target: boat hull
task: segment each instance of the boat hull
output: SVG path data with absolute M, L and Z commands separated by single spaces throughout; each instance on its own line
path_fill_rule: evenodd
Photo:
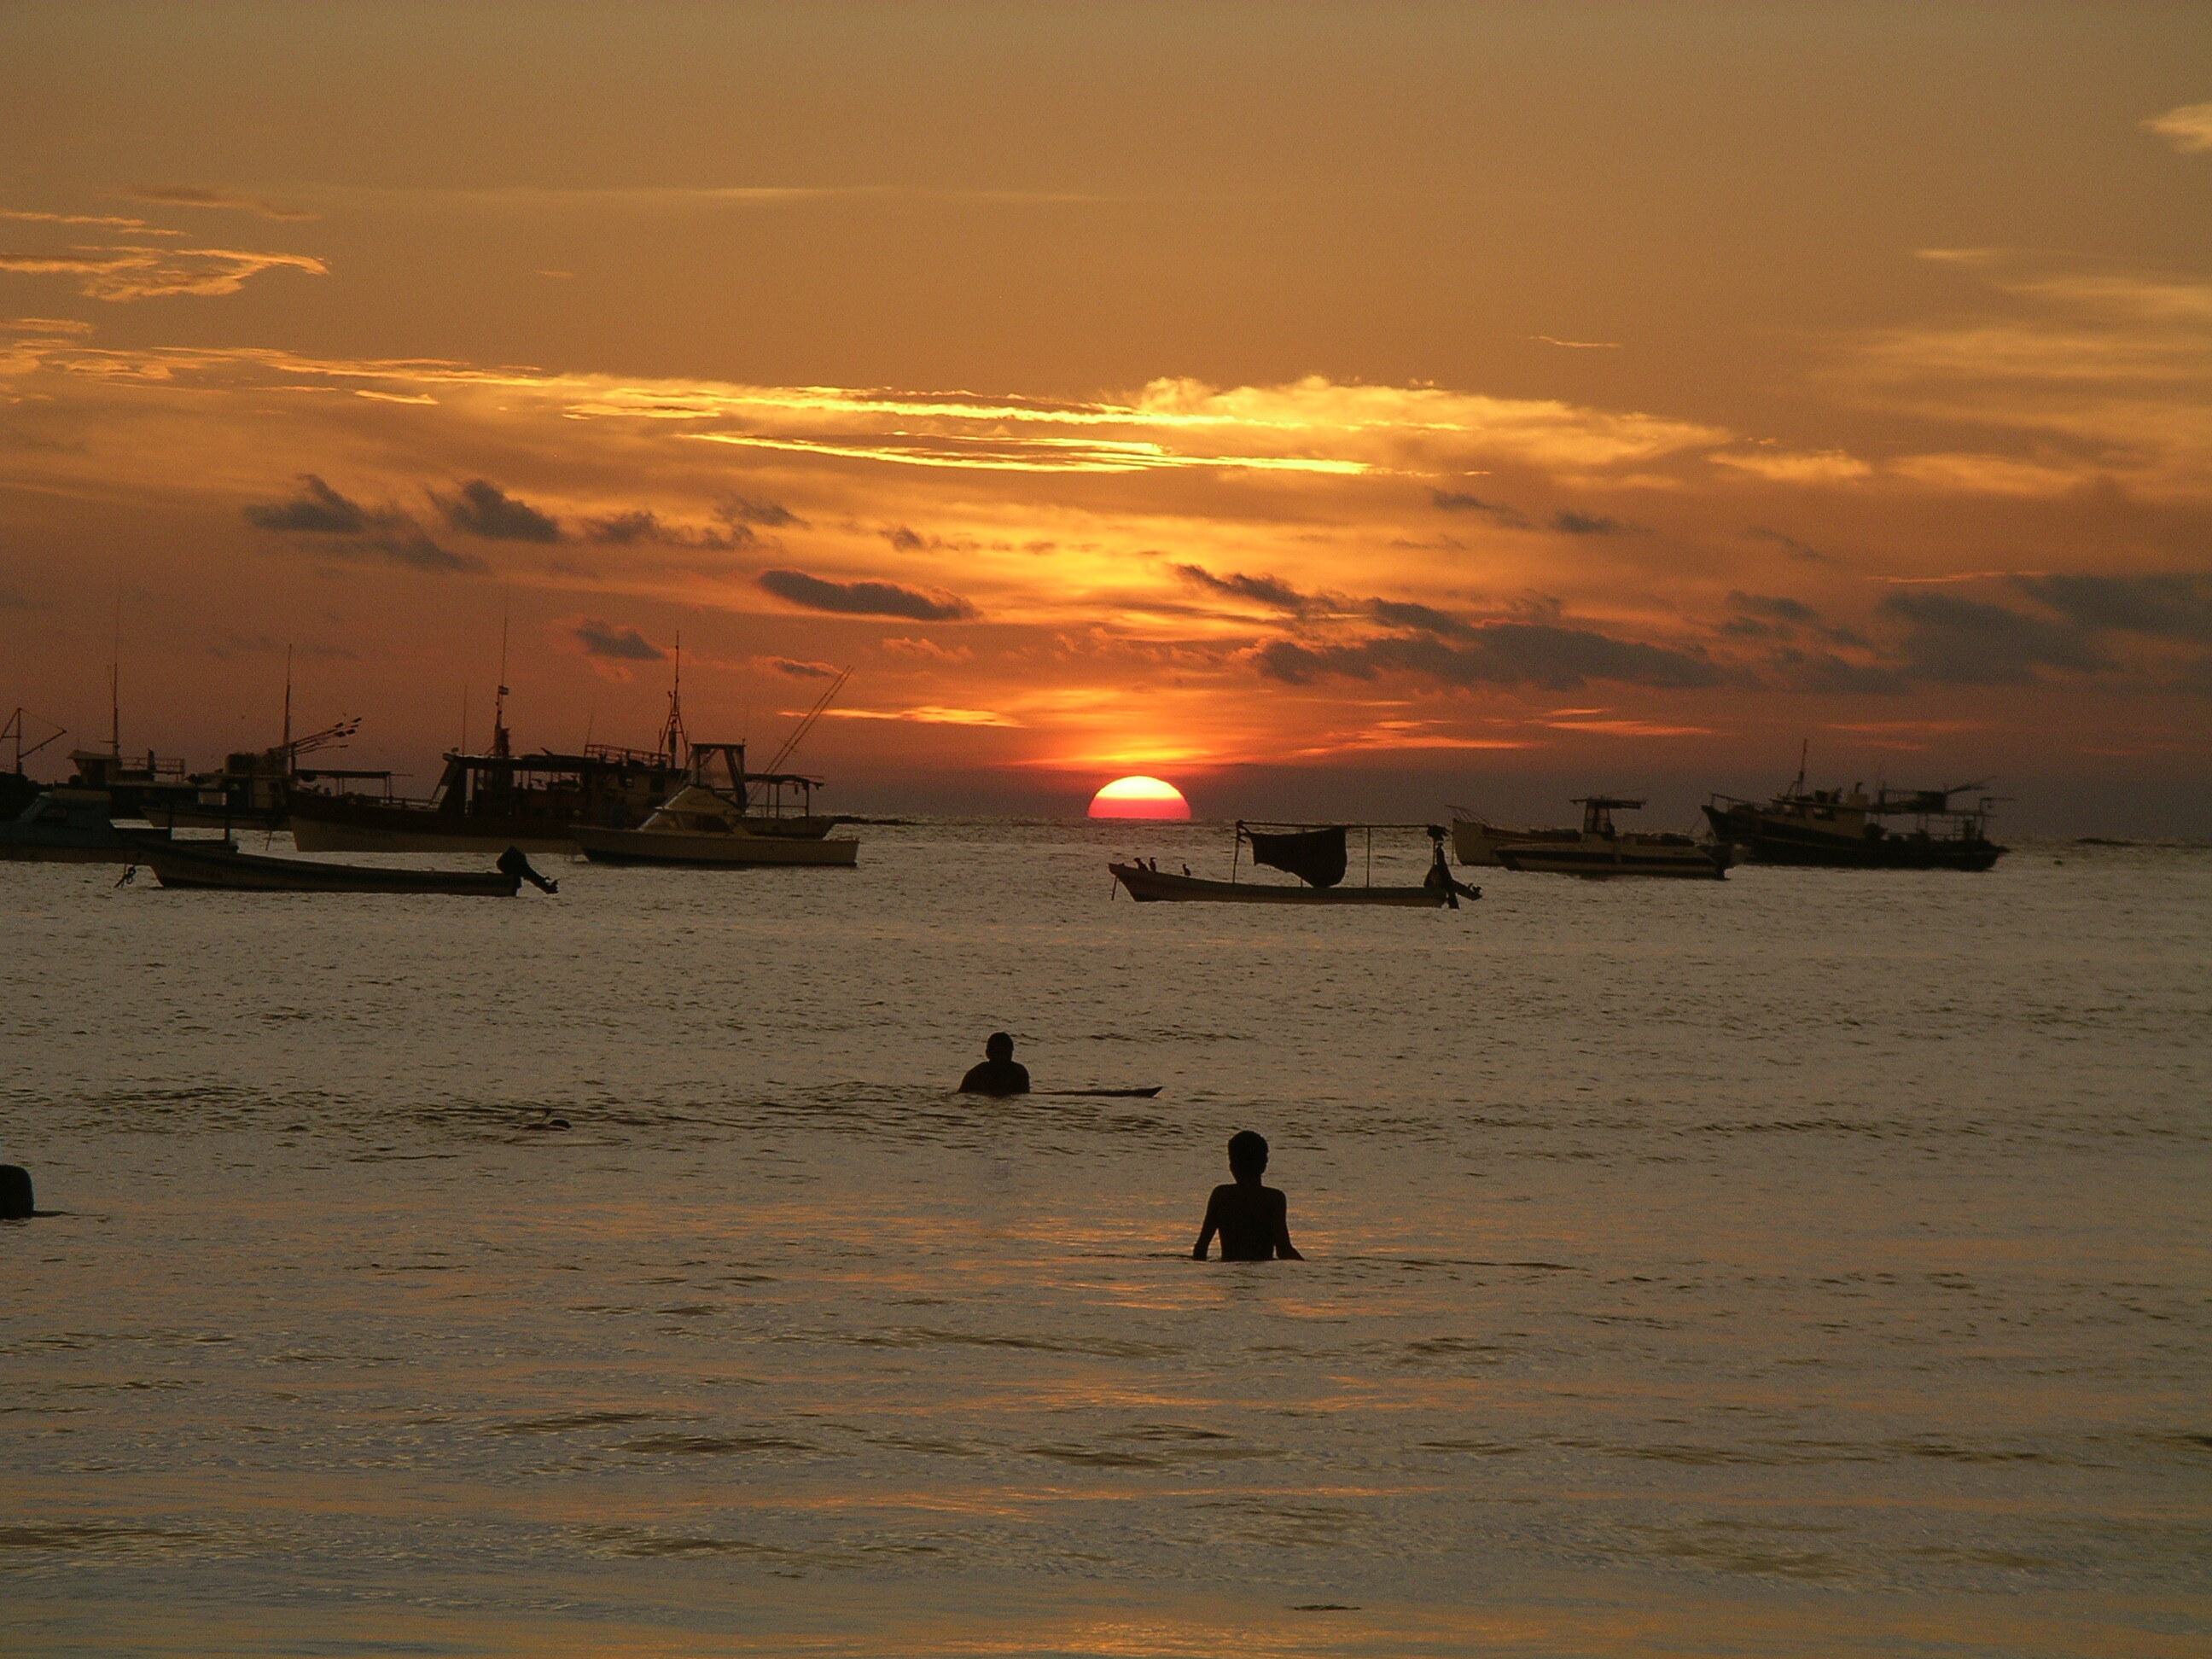
M 1718 879 L 1726 878 L 1727 855 L 1723 849 L 1692 846 L 1676 848 L 1509 846 L 1499 850 L 1500 862 L 1515 872 L 1572 875 L 1589 878 L 1639 878 Z
M 696 868 L 854 867 L 860 842 L 855 839 L 743 833 L 711 834 L 649 830 L 617 830 L 579 825 L 573 831 L 575 844 L 592 861 L 618 865 Z
M 1165 873 L 1139 866 L 1109 863 L 1114 878 L 1137 902 L 1204 902 L 1285 904 L 1389 906 L 1404 908 L 1442 908 L 1455 897 L 1480 898 L 1480 889 L 1455 883 L 1449 890 L 1438 886 L 1316 888 L 1263 882 L 1236 883 Z
M 162 887 L 235 891 L 332 892 L 441 895 L 457 896 L 513 896 L 519 888 L 520 878 L 495 872 L 445 872 L 339 865 L 235 853 L 227 856 L 180 852 L 173 848 L 147 848 L 141 861 L 150 864 Z
M 1760 864 L 1854 869 L 1988 871 L 2008 849 L 1982 838 L 1910 835 L 1843 836 L 1780 820 L 1745 807 L 1722 808 L 1708 805 L 1704 810 L 1716 835 Z
M 295 845 L 302 853 L 497 852 L 514 846 L 526 853 L 557 854 L 574 851 L 576 844 L 570 825 L 533 816 L 466 817 L 432 810 L 346 803 L 320 804 L 294 796 L 288 817 Z
M 138 864 L 146 862 L 149 850 L 167 844 L 164 838 L 150 838 L 144 840 L 119 840 L 111 843 L 92 844 L 40 843 L 22 841 L 0 842 L 0 861 L 71 863 Z
M 779 817 L 749 815 L 740 820 L 748 834 L 757 837 L 787 840 L 821 840 L 827 837 L 839 821 L 835 817 L 819 815 L 805 817 L 794 816 Z

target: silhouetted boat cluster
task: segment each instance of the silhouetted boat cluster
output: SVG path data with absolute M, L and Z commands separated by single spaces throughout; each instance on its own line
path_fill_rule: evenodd
M 587 743 L 580 751 L 515 754 L 503 714 L 507 687 L 500 685 L 488 751 L 448 750 L 437 787 L 422 800 L 396 796 L 390 771 L 303 769 L 300 757 L 351 737 L 360 722 L 346 719 L 301 738 L 292 737 L 288 677 L 284 738 L 268 750 L 230 756 L 221 773 L 186 775 L 181 762 L 149 754 L 142 765 L 125 760 L 116 715 L 107 750 L 75 750 L 72 784 L 44 790 L 26 777 L 21 762 L 61 734 L 27 745 L 21 709 L 0 733 L 15 739 L 15 767 L 0 776 L 0 799 L 12 811 L 0 825 L 0 859 L 146 864 L 164 886 L 263 891 L 410 892 L 466 896 L 516 893 L 522 880 L 554 891 L 527 864 L 526 854 L 570 852 L 605 863 L 719 869 L 781 866 L 854 867 L 859 841 L 830 834 L 840 820 L 813 811 L 820 778 L 779 769 L 845 683 L 841 674 L 802 718 L 766 770 L 749 769 L 744 743 L 690 740 L 683 721 L 679 662 L 658 746 L 650 751 Z M 301 853 L 499 853 L 494 871 L 460 872 L 240 854 L 229 836 L 238 829 L 289 830 Z M 179 838 L 179 826 L 220 827 L 222 837 Z M 380 786 L 374 793 L 344 787 L 365 781 Z
M 609 865 L 717 869 L 855 866 L 859 841 L 831 833 L 844 819 L 814 811 L 820 778 L 780 769 L 845 683 L 842 674 L 808 711 L 765 770 L 750 769 L 743 742 L 690 740 L 683 720 L 679 667 L 657 747 L 645 750 L 587 743 L 577 752 L 514 752 L 500 686 L 489 750 L 447 751 L 437 787 L 422 800 L 396 796 L 390 771 L 302 768 L 301 759 L 351 737 L 360 722 L 346 719 L 295 738 L 287 681 L 284 738 L 267 750 L 231 755 L 220 772 L 187 776 L 180 761 L 125 761 L 116 720 L 106 750 L 76 750 L 71 784 L 41 789 L 24 775 L 23 762 L 61 734 L 29 744 L 21 708 L 0 731 L 15 743 L 15 769 L 0 773 L 0 859 L 146 864 L 165 886 L 252 890 L 514 894 L 524 879 L 553 890 L 527 864 L 526 854 L 568 852 Z M 1227 879 L 1160 870 L 1157 860 L 1109 860 L 1114 884 L 1137 901 L 1455 908 L 1481 891 L 1454 877 L 1446 843 L 1461 866 L 1582 877 L 1723 879 L 1735 861 L 1860 869 L 1987 871 L 2006 850 L 1987 838 L 1993 798 L 1953 805 L 1983 785 L 1911 791 L 1806 788 L 1802 757 L 1796 779 L 1765 803 L 1715 794 L 1704 809 L 1711 838 L 1620 830 L 1613 815 L 1643 808 L 1641 798 L 1579 796 L 1580 827 L 1510 828 L 1462 810 L 1449 825 L 1236 823 Z M 229 835 L 250 828 L 289 828 L 300 853 L 498 853 L 496 868 L 470 872 L 240 854 Z M 1413 830 L 1429 836 L 1430 867 L 1418 884 L 1374 881 L 1375 835 Z M 1254 865 L 1286 872 L 1295 883 L 1244 878 L 1245 853 Z M 1362 878 L 1348 882 L 1352 832 L 1362 834 Z M 178 836 L 178 827 L 220 827 L 221 838 Z
M 1703 842 L 1679 835 L 1648 836 L 1616 831 L 1610 812 L 1643 806 L 1642 800 L 1603 797 L 1579 798 L 1585 810 L 1583 829 L 1509 829 L 1465 812 L 1453 823 L 1454 850 L 1460 864 L 1597 876 L 1633 874 L 1723 876 L 1733 862 L 1856 869 L 1987 871 L 2008 849 L 1990 841 L 1986 830 L 1996 802 L 1977 783 L 1917 790 L 1807 789 L 1803 757 L 1792 784 L 1763 803 L 1715 793 L 1703 810 L 1712 839 Z M 1961 796 L 1972 798 L 1971 805 L 1953 805 Z

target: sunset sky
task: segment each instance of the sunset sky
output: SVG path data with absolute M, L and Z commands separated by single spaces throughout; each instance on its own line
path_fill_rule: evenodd
M 1520 817 L 1592 787 L 1651 789 L 1670 828 L 1707 789 L 1778 787 L 1809 738 L 1818 781 L 1996 782 L 2014 828 L 2212 833 L 2212 8 L 2203 6 L 1266 6 L 36 7 L 0 10 L 0 702 L 101 738 L 118 596 L 124 741 L 204 764 L 275 738 L 289 644 L 303 721 L 363 718 L 344 764 L 400 766 L 427 787 L 440 748 L 485 738 L 503 619 L 518 747 L 651 741 L 679 632 L 694 734 L 777 739 L 842 667 L 853 679 L 802 753 L 839 807 L 1079 812 L 1102 781 L 1143 771 L 1181 785 L 1199 812 L 1435 814 L 1455 800 Z

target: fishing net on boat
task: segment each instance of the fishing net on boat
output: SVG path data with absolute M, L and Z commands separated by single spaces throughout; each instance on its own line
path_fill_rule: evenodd
M 1316 888 L 1330 888 L 1340 882 L 1347 870 L 1346 837 L 1341 826 L 1292 832 L 1244 831 L 1255 862 L 1290 872 Z

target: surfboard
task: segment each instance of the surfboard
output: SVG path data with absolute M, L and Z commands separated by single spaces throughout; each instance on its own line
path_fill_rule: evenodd
M 1032 1094 L 1063 1097 L 1105 1097 L 1151 1098 L 1158 1096 L 1164 1085 L 1152 1085 L 1148 1087 L 1116 1088 L 1113 1087 L 1059 1089 L 1032 1091 Z

